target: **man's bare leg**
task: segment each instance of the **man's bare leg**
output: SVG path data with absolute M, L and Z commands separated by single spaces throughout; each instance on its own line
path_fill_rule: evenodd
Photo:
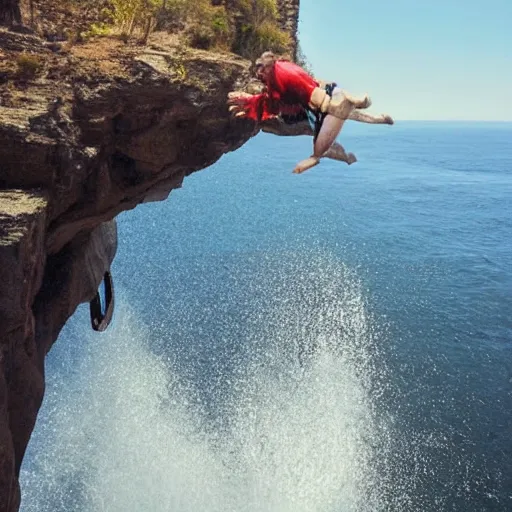
M 313 155 L 297 164 L 293 172 L 299 174 L 304 172 L 315 166 L 320 162 L 320 158 L 324 156 L 331 147 L 339 134 L 344 124 L 345 120 L 339 118 L 331 115 L 327 115 L 324 120 L 317 138 L 314 144 L 314 150 Z
M 337 142 L 333 142 L 330 148 L 323 154 L 321 158 L 325 158 L 338 161 L 348 163 L 346 164 L 350 165 L 358 161 L 356 157 L 352 152 L 347 153 L 344 148 L 341 144 Z M 303 162 L 309 161 L 311 159 L 307 159 Z M 299 173 L 297 170 L 293 172 Z M 304 169 L 303 172 L 308 169 Z
M 353 110 L 349 115 L 348 119 L 360 122 L 372 124 L 386 124 L 393 125 L 395 120 L 389 115 L 385 114 L 381 114 L 376 116 L 359 110 Z
M 322 157 L 322 158 L 326 158 L 347 163 L 349 165 L 354 164 L 357 160 L 356 156 L 352 153 L 347 153 L 342 145 L 335 141 L 332 145 Z
M 286 123 L 281 119 L 277 117 L 260 122 L 260 125 L 263 132 L 270 133 L 280 136 L 299 136 L 303 135 L 310 136 L 314 136 L 314 131 L 308 120 L 301 121 L 291 124 Z M 386 124 L 390 125 L 394 124 L 392 117 L 386 114 L 373 115 L 355 109 L 350 115 L 348 119 L 359 122 L 371 124 Z

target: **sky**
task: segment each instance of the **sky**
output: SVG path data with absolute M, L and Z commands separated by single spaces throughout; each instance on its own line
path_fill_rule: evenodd
M 512 121 L 512 0 L 300 0 L 299 40 L 314 73 L 318 78 L 337 82 L 340 86 L 356 94 L 368 92 L 373 100 L 372 112 L 385 112 L 400 120 L 481 120 Z

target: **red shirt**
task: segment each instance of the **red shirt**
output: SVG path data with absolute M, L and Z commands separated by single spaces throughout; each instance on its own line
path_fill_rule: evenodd
M 291 115 L 299 112 L 308 106 L 313 90 L 319 86 L 318 82 L 299 66 L 291 62 L 279 60 L 275 62 L 271 73 L 266 81 L 267 91 L 261 94 L 248 98 L 244 107 L 247 117 L 257 121 L 264 120 L 274 117 L 280 113 Z

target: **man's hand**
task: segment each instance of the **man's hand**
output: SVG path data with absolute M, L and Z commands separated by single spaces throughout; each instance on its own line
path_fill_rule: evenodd
M 245 106 L 248 98 L 254 97 L 253 95 L 244 92 L 236 91 L 228 93 L 228 98 L 227 103 L 229 106 L 229 111 L 236 117 L 245 117 L 246 115 Z

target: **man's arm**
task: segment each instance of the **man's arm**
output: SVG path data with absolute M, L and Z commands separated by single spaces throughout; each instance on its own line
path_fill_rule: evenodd
M 276 98 L 272 98 L 265 92 L 260 94 L 254 95 L 242 92 L 235 91 L 228 94 L 228 99 L 229 111 L 233 113 L 237 117 L 243 117 L 251 119 L 258 122 L 274 118 L 279 114 L 279 102 Z

